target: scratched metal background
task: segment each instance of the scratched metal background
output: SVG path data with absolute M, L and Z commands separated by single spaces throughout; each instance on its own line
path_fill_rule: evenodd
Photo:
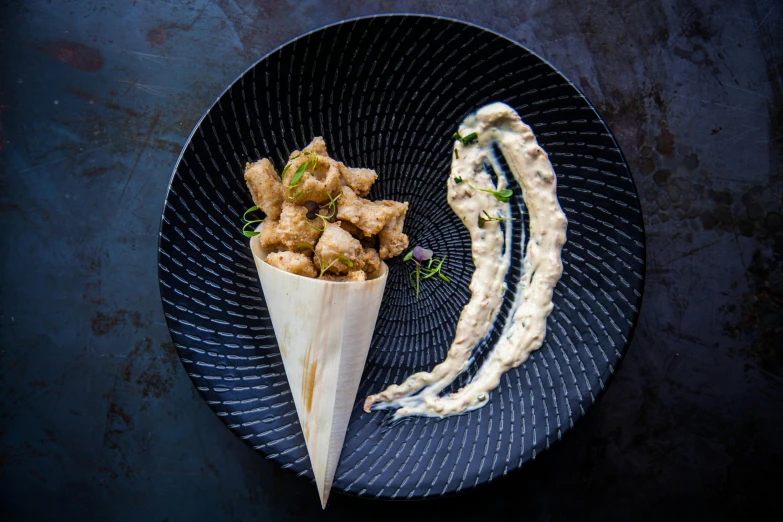
M 488 509 L 526 520 L 615 519 L 657 520 L 665 516 L 709 516 L 715 520 L 782 515 L 783 349 L 783 4 L 777 0 L 702 1 L 686 0 L 528 0 L 271 2 L 243 0 L 56 2 L 31 0 L 1 3 L 0 11 L 0 453 L 0 517 L 4 520 L 299 520 L 319 517 L 340 520 L 402 520 L 458 515 L 478 517 Z M 457 17 L 497 30 L 538 52 L 574 80 L 607 119 L 630 162 L 641 195 L 648 238 L 647 286 L 639 326 L 625 361 L 601 402 L 569 436 L 525 469 L 478 491 L 442 500 L 417 503 L 382 503 L 336 495 L 322 515 L 313 486 L 257 456 L 226 429 L 196 394 L 175 355 L 162 315 L 157 286 L 157 228 L 170 169 L 191 127 L 224 87 L 260 56 L 298 34 L 346 17 L 403 10 Z

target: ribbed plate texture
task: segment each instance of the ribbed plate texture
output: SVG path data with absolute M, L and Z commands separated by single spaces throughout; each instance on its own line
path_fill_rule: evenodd
M 644 236 L 640 206 L 631 175 L 616 142 L 595 109 L 565 77 L 530 51 L 499 35 L 468 24 L 434 17 L 403 15 L 357 19 L 330 26 L 294 40 L 257 62 L 220 97 L 196 128 L 173 174 L 162 219 L 159 258 L 160 287 L 168 325 L 184 366 L 201 395 L 231 430 L 263 455 L 301 475 L 312 478 L 306 448 L 247 240 L 241 233 L 243 211 L 253 204 L 243 181 L 244 163 L 267 157 L 281 170 L 289 153 L 308 144 L 314 136 L 324 136 L 332 156 L 351 166 L 375 168 L 380 176 L 368 198 L 411 202 L 405 228 L 412 245 L 420 244 L 448 257 L 443 270 L 453 281 L 427 280 L 417 301 L 408 283 L 408 266 L 396 260 L 389 261 L 390 275 L 333 490 L 384 498 L 422 498 L 463 490 L 507 474 L 552 445 L 586 413 L 611 378 L 627 347 L 638 314 L 644 281 Z M 558 197 L 569 221 L 563 276 L 556 290 L 545 342 L 522 366 L 505 374 L 486 408 L 443 420 L 423 418 L 390 424 L 388 412 L 362 413 L 364 397 L 444 359 L 460 312 L 470 295 L 468 287 L 473 268 L 468 233 L 447 205 L 445 187 L 452 155 L 452 134 L 466 115 L 495 100 L 514 106 L 548 153 L 558 178 Z M 511 289 L 521 277 L 522 220 L 513 225 L 514 259 L 506 281 Z M 475 366 L 449 389 L 465 384 L 496 340 L 497 331 L 479 347 Z M 514 294 L 509 290 L 497 326 L 502 328 Z M 519 187 L 512 183 L 514 206 L 525 210 Z

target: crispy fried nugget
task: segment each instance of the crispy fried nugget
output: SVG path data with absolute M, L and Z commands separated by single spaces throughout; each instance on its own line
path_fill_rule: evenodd
M 405 215 L 403 214 L 394 218 L 387 223 L 379 233 L 380 247 L 380 259 L 388 259 L 398 255 L 404 251 L 409 245 L 409 239 L 407 235 L 402 233 Z
M 381 260 L 377 251 L 373 248 L 364 248 L 363 253 L 361 258 L 363 269 L 366 273 L 369 279 L 371 279 L 378 276 L 380 267 Z
M 304 254 L 288 251 L 268 254 L 265 260 L 268 264 L 280 269 L 294 274 L 312 278 L 316 277 L 317 272 L 310 258 Z
M 263 159 L 252 164 L 247 164 L 245 168 L 244 178 L 249 189 L 253 200 L 256 206 L 260 209 L 271 219 L 277 219 L 281 211 L 282 205 L 285 200 L 284 188 L 281 180 L 269 159 Z
M 360 168 L 352 168 L 340 163 L 339 168 L 341 174 L 345 182 L 358 196 L 363 197 L 369 193 L 370 189 L 378 177 L 376 172 L 372 169 Z
M 282 246 L 280 237 L 278 233 L 278 221 L 268 218 L 265 221 L 258 237 L 259 242 L 262 248 L 269 249 L 281 248 Z
M 336 196 L 340 191 L 340 172 L 337 162 L 325 156 L 304 153 L 290 160 L 283 180 L 287 199 L 297 204 L 301 205 L 310 200 L 322 203 L 329 201 L 329 195 Z M 297 171 L 303 164 L 307 164 L 304 173 L 293 187 L 292 181 Z
M 284 202 L 279 221 L 269 221 L 265 222 L 259 237 L 262 248 L 273 248 L 281 244 L 290 250 L 297 251 L 297 244 L 304 243 L 315 245 L 321 233 L 318 229 L 323 225 L 320 219 L 310 221 L 306 220 L 307 209 L 289 202 Z
M 368 238 L 361 229 L 360 229 L 353 224 L 347 221 L 343 221 L 339 223 L 342 228 L 347 231 L 353 236 L 361 241 L 362 240 Z
M 320 278 L 323 280 L 338 282 L 361 282 L 367 280 L 367 276 L 363 270 L 351 270 L 345 275 L 336 275 L 326 274 Z
M 401 203 L 389 200 L 374 202 L 358 197 L 350 187 L 343 187 L 343 194 L 338 203 L 337 219 L 350 222 L 361 230 L 367 235 L 374 235 L 379 233 L 390 220 L 406 213 L 408 208 L 408 203 Z
M 309 152 L 315 154 L 319 156 L 323 156 L 328 157 L 327 148 L 324 139 L 320 136 L 316 136 L 309 145 L 304 148 L 302 152 Z
M 339 223 L 328 223 L 315 248 L 315 251 L 324 266 L 331 266 L 328 271 L 338 274 L 348 272 L 349 268 L 358 269 L 362 269 L 362 263 L 361 259 L 363 252 L 360 242 L 339 226 Z M 341 256 L 350 260 L 353 266 L 349 267 L 337 259 Z

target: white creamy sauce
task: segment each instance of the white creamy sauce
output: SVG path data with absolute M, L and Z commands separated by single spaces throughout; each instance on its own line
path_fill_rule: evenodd
M 546 321 L 553 308 L 553 290 L 562 273 L 561 251 L 566 239 L 567 221 L 556 197 L 556 176 L 547 155 L 537 143 L 532 131 L 512 108 L 502 103 L 492 103 L 464 120 L 459 129 L 461 137 L 477 132 L 479 140 L 469 145 L 454 142 L 458 155 L 452 161 L 447 198 L 452 210 L 461 218 L 471 237 L 474 272 L 470 283 L 471 297 L 463 309 L 456 327 L 455 336 L 445 360 L 429 371 L 413 374 L 406 380 L 366 399 L 364 410 L 396 408 L 395 418 L 414 415 L 444 417 L 478 408 L 487 403 L 489 392 L 498 386 L 501 376 L 507 371 L 522 364 L 530 354 L 542 345 L 546 331 Z M 440 392 L 469 367 L 473 350 L 492 330 L 506 290 L 505 278 L 510 262 L 511 231 L 513 226 L 523 226 L 521 212 L 511 214 L 509 204 L 500 202 L 492 195 L 477 189 L 503 190 L 507 182 L 493 151 L 493 143 L 498 145 L 522 191 L 529 218 L 530 238 L 523 261 L 524 273 L 518 285 L 510 316 L 499 340 L 469 384 L 447 397 L 439 396 Z M 513 217 L 516 221 L 489 221 L 479 228 L 479 217 L 484 211 L 492 217 Z M 498 174 L 497 184 L 485 169 L 484 163 L 489 162 Z M 455 177 L 464 180 L 457 184 Z

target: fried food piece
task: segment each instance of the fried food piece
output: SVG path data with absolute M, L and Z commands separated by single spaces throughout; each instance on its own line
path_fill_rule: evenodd
M 328 157 L 327 148 L 324 139 L 320 136 L 316 136 L 309 145 L 304 148 L 302 152 L 309 152 L 316 155 Z
M 264 222 L 258 237 L 261 247 L 267 249 L 278 249 L 283 248 L 278 232 L 278 222 L 268 217 Z
M 279 217 L 285 197 L 284 188 L 281 180 L 269 159 L 263 159 L 252 164 L 246 164 L 244 178 L 249 189 L 253 200 L 256 206 L 260 209 L 271 219 L 276 219 Z
M 343 229 L 342 229 L 339 223 L 328 223 L 315 248 L 315 251 L 324 266 L 331 265 L 328 271 L 337 274 L 345 273 L 352 269 L 362 269 L 362 264 L 361 259 L 363 252 L 360 242 Z M 351 268 L 339 260 L 340 256 L 348 259 L 353 264 Z
M 376 172 L 372 169 L 360 168 L 352 168 L 340 163 L 339 168 L 342 177 L 345 182 L 358 196 L 363 197 L 369 193 L 370 189 L 378 177 Z
M 292 251 L 297 251 L 297 245 L 301 243 L 307 243 L 314 246 L 322 233 L 318 230 L 323 226 L 320 218 L 310 221 L 306 220 L 307 209 L 289 202 L 284 202 L 279 221 L 266 220 L 258 240 L 263 248 L 274 248 L 281 245 Z
M 348 221 L 360 229 L 367 235 L 377 235 L 391 219 L 407 213 L 408 203 L 401 203 L 393 201 L 384 201 L 374 202 L 358 197 L 350 187 L 343 187 L 343 194 L 338 203 L 337 219 Z
M 378 236 L 380 241 L 380 259 L 388 259 L 398 255 L 404 251 L 409 245 L 409 239 L 407 235 L 402 233 L 405 215 L 403 214 L 394 218 L 387 223 L 380 232 Z
M 311 199 L 321 204 L 329 201 L 329 195 L 336 196 L 340 191 L 340 173 L 338 163 L 328 157 L 315 154 L 302 153 L 290 160 L 283 180 L 286 199 L 300 205 Z M 292 186 L 292 181 L 297 171 L 303 164 L 307 164 L 303 173 L 296 184 Z
M 353 236 L 361 241 L 366 238 L 368 238 L 363 231 L 351 223 L 347 221 L 340 222 L 341 229 L 342 228 L 347 231 Z
M 345 275 L 336 275 L 326 274 L 320 278 L 323 280 L 338 282 L 361 282 L 367 280 L 367 276 L 363 270 L 351 270 Z
M 378 276 L 380 267 L 381 260 L 377 251 L 373 248 L 364 248 L 361 260 L 364 272 L 366 272 L 368 279 L 372 279 Z
M 266 256 L 265 261 L 270 265 L 293 274 L 314 278 L 318 274 L 310 258 L 304 254 L 288 251 L 282 251 L 284 252 L 272 253 Z

